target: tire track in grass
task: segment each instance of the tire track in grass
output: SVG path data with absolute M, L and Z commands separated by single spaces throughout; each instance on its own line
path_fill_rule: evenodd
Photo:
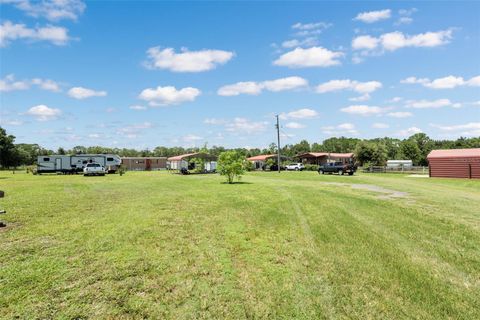
M 308 260 L 318 255 L 319 250 L 307 219 L 298 203 L 290 193 L 282 187 L 274 184 L 273 188 L 279 192 L 283 197 L 283 198 L 288 200 L 294 212 L 298 219 L 299 224 L 306 241 L 302 254 L 305 260 Z M 330 319 L 337 318 L 334 316 L 335 312 L 333 301 L 333 291 L 330 285 L 323 275 L 317 272 L 315 280 L 320 283 L 321 292 L 320 292 L 322 307 L 321 305 L 321 310 L 326 312 L 325 318 Z

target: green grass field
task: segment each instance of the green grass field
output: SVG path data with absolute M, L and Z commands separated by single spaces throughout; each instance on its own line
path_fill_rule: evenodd
M 0 318 L 11 319 L 136 318 L 165 319 L 251 319 L 264 318 L 303 319 L 480 319 L 480 181 L 416 178 L 400 175 L 321 176 L 314 172 L 251 173 L 244 177 L 241 184 L 226 185 L 218 175 L 198 175 L 182 176 L 156 172 L 144 172 L 98 177 L 14 174 L 0 171 L 0 188 L 7 193 L 0 206 L 9 212 L 1 217 L 9 226 L 0 230 Z M 402 191 L 408 194 L 396 194 L 391 191 Z

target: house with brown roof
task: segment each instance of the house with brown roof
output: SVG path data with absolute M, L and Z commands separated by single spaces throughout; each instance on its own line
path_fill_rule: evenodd
M 354 163 L 354 153 L 338 153 L 316 152 L 309 152 L 307 153 L 299 154 L 294 157 L 301 162 L 307 164 L 322 165 L 329 162 L 333 162 Z

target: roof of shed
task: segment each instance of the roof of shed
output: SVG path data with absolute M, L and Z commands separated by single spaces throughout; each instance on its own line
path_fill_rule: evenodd
M 180 155 L 172 157 L 170 157 L 166 160 L 171 161 L 179 161 L 188 159 L 193 158 L 199 158 L 212 161 L 216 160 L 217 158 L 216 156 L 205 153 L 197 152 L 199 153 L 192 153 Z
M 319 152 L 307 152 L 309 153 L 305 153 L 297 155 L 296 157 L 300 158 L 303 157 L 317 158 L 322 157 L 327 157 L 329 156 L 335 158 L 351 158 L 355 155 L 352 153 L 337 153 Z
M 459 149 L 437 150 L 433 150 L 428 154 L 427 159 L 440 158 L 463 158 L 480 157 L 480 148 L 472 148 L 468 149 Z
M 252 161 L 264 161 L 270 158 L 277 157 L 277 154 L 269 154 L 267 155 L 259 155 L 247 158 L 247 160 Z

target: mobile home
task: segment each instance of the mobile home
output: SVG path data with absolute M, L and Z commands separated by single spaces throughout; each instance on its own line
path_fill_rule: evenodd
M 97 163 L 107 168 L 109 173 L 115 173 L 121 164 L 121 160 L 118 155 L 108 154 L 82 154 L 78 155 L 55 155 L 39 156 L 37 160 L 37 173 L 73 173 L 82 172 L 84 167 L 89 163 Z

